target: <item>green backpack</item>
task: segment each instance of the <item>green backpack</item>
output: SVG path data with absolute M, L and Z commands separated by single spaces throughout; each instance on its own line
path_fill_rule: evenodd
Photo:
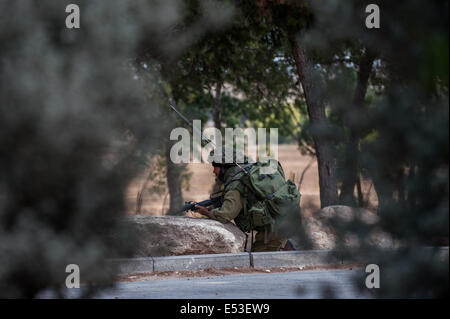
M 272 174 L 261 174 L 260 170 L 265 164 L 259 163 L 244 165 L 247 175 L 240 169 L 230 179 L 225 186 L 225 192 L 228 185 L 235 184 L 235 188 L 239 190 L 245 199 L 243 212 L 235 220 L 238 227 L 245 232 L 249 232 L 256 228 L 267 227 L 273 230 L 275 225 L 279 218 L 286 215 L 291 212 L 300 214 L 300 194 L 294 182 L 290 179 L 286 181 L 284 172 L 281 164 L 277 162 L 278 167 L 276 172 Z M 234 182 L 239 181 L 240 186 Z

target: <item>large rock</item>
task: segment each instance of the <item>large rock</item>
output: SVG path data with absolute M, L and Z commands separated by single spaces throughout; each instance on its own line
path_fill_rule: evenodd
M 380 218 L 373 212 L 366 209 L 354 208 L 347 206 L 337 205 L 323 208 L 312 216 L 304 220 L 304 228 L 307 236 L 310 240 L 313 249 L 334 249 L 337 245 L 336 227 L 341 227 L 348 230 L 351 225 L 358 227 L 358 226 L 370 229 L 370 233 L 361 233 L 364 237 L 366 244 L 377 246 L 381 248 L 391 248 L 398 247 L 399 243 L 396 243 L 388 234 L 381 231 L 376 225 Z M 359 237 L 349 232 L 344 238 L 343 246 L 356 248 L 360 246 L 362 237 Z M 300 244 L 291 240 L 296 249 L 302 248 Z
M 141 215 L 132 215 L 127 218 L 132 223 L 140 242 L 140 245 L 135 253 L 135 257 L 160 256 L 182 255 L 195 254 L 209 254 L 224 253 L 243 252 L 246 237 L 244 233 L 232 223 L 224 224 L 210 219 L 200 218 Z

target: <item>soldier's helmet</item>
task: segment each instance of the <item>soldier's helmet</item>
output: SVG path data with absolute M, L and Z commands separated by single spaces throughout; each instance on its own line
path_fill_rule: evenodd
M 221 155 L 220 160 L 217 160 L 214 155 L 214 150 L 210 152 L 210 158 L 214 159 L 212 160 L 211 164 L 216 167 L 224 167 L 226 168 L 234 166 L 237 164 L 244 164 L 248 163 L 248 158 L 246 157 L 244 153 L 243 159 L 238 157 L 235 149 L 233 149 L 233 158 L 226 157 L 224 150 Z

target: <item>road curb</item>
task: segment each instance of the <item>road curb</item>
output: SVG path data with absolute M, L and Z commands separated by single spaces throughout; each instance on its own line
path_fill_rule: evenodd
M 184 256 L 154 257 L 154 271 L 198 270 L 212 268 L 216 268 L 216 269 L 233 267 L 242 268 L 246 268 L 250 267 L 249 253 L 228 253 L 226 254 L 191 255 Z
M 342 264 L 343 260 L 334 256 L 331 250 L 313 250 L 309 251 L 295 251 L 273 252 L 258 252 L 252 253 L 253 261 L 253 267 L 256 268 L 285 267 L 300 267 L 300 268 L 308 266 L 321 266 L 335 264 Z
M 142 257 L 138 258 L 133 258 L 113 259 L 109 261 L 113 266 L 117 268 L 119 274 L 142 273 L 154 272 L 154 262 L 153 257 Z
M 257 252 L 249 253 L 235 253 L 215 254 L 193 255 L 171 256 L 165 257 L 147 257 L 124 259 L 115 259 L 110 261 L 118 268 L 118 274 L 145 273 L 149 273 L 159 271 L 177 271 L 228 268 L 261 268 L 284 267 L 297 267 L 301 268 L 311 266 L 322 266 L 358 263 L 364 262 L 355 258 L 349 259 L 344 259 L 336 256 L 335 252 L 331 250 L 306 250 L 304 251 Z M 449 252 L 448 247 L 439 247 L 438 250 L 440 258 L 448 258 Z M 429 247 L 425 247 L 424 252 L 432 253 L 435 248 Z
M 193 270 L 231 268 L 256 268 L 289 267 L 322 266 L 324 265 L 339 264 L 342 261 L 332 257 L 331 251 L 320 251 L 265 252 L 243 253 L 209 254 L 201 255 L 191 255 L 160 257 L 130 258 L 132 259 L 115 259 L 110 261 L 118 268 L 118 274 L 143 273 L 149 273 L 159 271 L 176 271 Z

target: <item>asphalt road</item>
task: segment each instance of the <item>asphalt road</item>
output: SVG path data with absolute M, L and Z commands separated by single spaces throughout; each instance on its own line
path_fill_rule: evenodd
M 96 298 L 121 298 L 180 299 L 285 299 L 308 298 L 370 298 L 371 294 L 368 290 L 361 292 L 356 289 L 353 280 L 353 275 L 361 274 L 362 269 L 354 270 L 338 270 L 306 271 L 279 273 L 242 274 L 221 276 L 185 278 L 134 282 L 121 282 L 113 289 L 101 293 Z

